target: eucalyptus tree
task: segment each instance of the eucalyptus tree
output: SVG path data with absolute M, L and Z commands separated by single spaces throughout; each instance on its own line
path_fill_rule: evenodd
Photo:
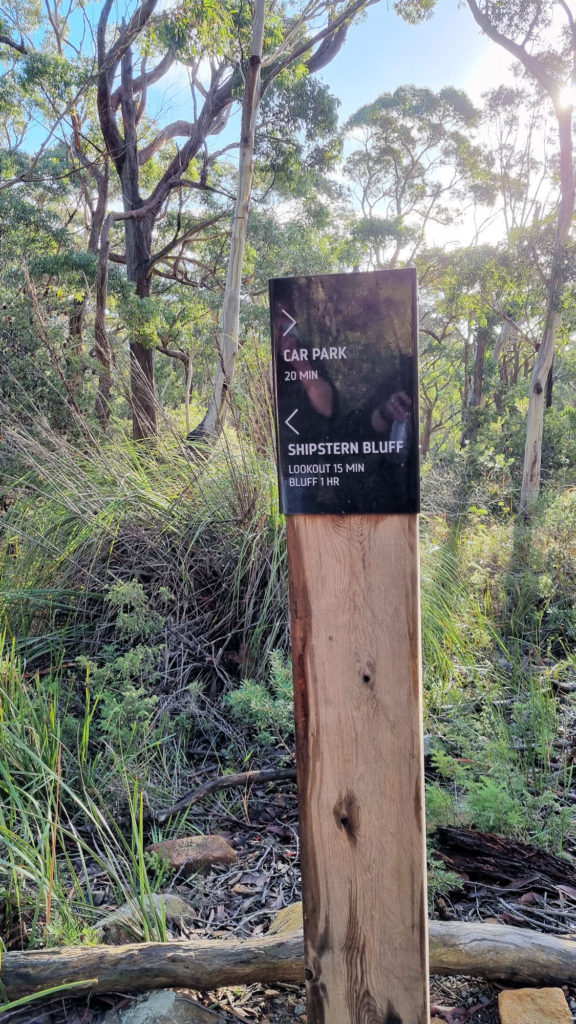
M 497 244 L 474 245 L 447 251 L 439 250 L 425 251 L 417 258 L 421 298 L 421 335 L 423 394 L 422 404 L 424 447 L 432 440 L 437 446 L 438 439 L 450 437 L 452 444 L 473 451 L 476 442 L 483 446 L 508 411 L 516 421 L 525 402 L 526 380 L 531 372 L 545 317 L 546 297 L 541 271 L 548 266 L 551 240 L 538 222 L 535 228 L 519 229 Z
M 73 423 L 69 413 L 81 418 L 86 407 L 76 381 L 80 368 L 70 344 L 69 326 L 71 299 L 83 291 L 86 273 L 91 274 L 83 253 L 76 249 L 70 228 L 78 196 L 68 173 L 69 163 L 66 147 L 59 146 L 46 151 L 37 163 L 37 180 L 22 188 L 0 191 L 1 254 L 2 270 L 0 285 L 0 358 L 2 365 L 0 400 L 3 404 L 13 405 L 26 415 L 42 412 L 59 430 Z M 17 151 L 0 152 L 0 175 L 17 175 L 27 164 L 26 157 Z
M 17 185 L 33 177 L 40 153 L 54 136 L 68 142 L 89 220 L 85 245 L 99 258 L 96 316 L 96 351 L 103 365 L 103 405 L 109 392 L 110 351 L 106 336 L 105 303 L 108 262 L 121 262 L 137 299 L 142 300 L 141 329 L 136 326 L 130 339 L 131 391 L 134 436 L 146 437 L 156 430 L 154 351 L 158 346 L 145 325 L 154 279 L 181 279 L 187 287 L 204 288 L 202 270 L 193 276 L 188 252 L 206 229 L 232 214 L 232 234 L 228 280 L 224 297 L 213 399 L 203 430 L 217 430 L 226 393 L 231 386 L 238 343 L 238 311 L 247 214 L 251 191 L 254 130 L 263 97 L 275 82 L 288 80 L 292 72 L 309 77 L 331 60 L 344 44 L 350 24 L 376 0 L 301 0 L 285 5 L 276 0 L 211 4 L 192 0 L 162 8 L 157 0 L 140 0 L 132 5 L 121 22 L 112 24 L 113 0 L 104 0 L 96 14 L 82 3 L 49 0 L 43 9 L 33 3 L 6 6 L 5 18 L 0 10 L 0 71 L 25 95 L 27 116 L 6 140 L 38 147 L 24 168 L 2 184 Z M 237 182 L 233 193 L 220 193 L 213 183 L 218 161 L 232 143 L 218 141 L 235 106 L 243 110 Z M 158 96 L 170 75 L 189 81 L 189 114 L 168 121 L 158 113 Z M 44 138 L 38 145 L 39 126 L 44 125 Z M 77 328 L 84 310 L 77 308 Z
M 153 246 L 155 228 L 174 196 L 208 187 L 209 172 L 218 154 L 208 151 L 208 140 L 223 131 L 233 106 L 241 101 L 242 117 L 239 164 L 228 275 L 224 299 L 217 365 L 212 400 L 200 430 L 215 433 L 221 424 L 226 396 L 232 382 L 238 345 L 238 317 L 242 260 L 252 179 L 252 159 L 256 119 L 263 93 L 281 75 L 297 65 L 306 75 L 318 71 L 342 48 L 351 21 L 376 0 L 307 0 L 284 7 L 275 0 L 257 0 L 254 6 L 225 2 L 215 8 L 196 1 L 155 15 L 157 0 L 141 0 L 126 23 L 113 27 L 109 23 L 113 0 L 105 0 L 97 30 L 97 83 L 99 120 L 105 147 L 121 184 L 123 213 L 113 213 L 111 219 L 124 222 L 126 273 L 140 299 L 150 297 L 153 270 L 159 260 L 198 232 L 198 221 L 183 223 L 158 253 Z M 152 133 L 142 131 L 141 124 L 148 92 L 177 61 L 188 69 L 191 91 L 192 120 L 177 119 Z M 153 349 L 136 337 L 130 341 L 134 436 L 138 438 L 153 434 L 156 428 Z M 166 147 L 169 153 L 144 196 L 142 169 Z M 148 51 L 153 52 L 155 63 L 148 71 Z M 136 53 L 141 58 L 139 71 L 134 70 Z M 212 224 L 221 212 L 203 221 Z
M 573 139 L 573 109 L 576 84 L 576 12 L 569 0 L 509 0 L 504 4 L 496 4 L 489 0 L 466 0 L 476 21 L 487 36 L 513 56 L 551 104 L 555 115 L 558 136 L 559 158 L 559 201 L 551 263 L 546 283 L 546 313 L 541 342 L 534 364 L 531 380 L 520 507 L 523 514 L 529 514 L 538 496 L 540 487 L 543 431 L 547 381 L 553 362 L 561 314 L 562 296 L 570 266 L 569 251 L 576 196 Z
M 434 225 L 447 225 L 454 221 L 462 205 L 473 200 L 492 201 L 493 193 L 486 154 L 472 140 L 480 115 L 464 92 L 447 87 L 438 93 L 413 86 L 401 86 L 393 93 L 386 93 L 354 114 L 345 127 L 349 142 L 354 147 L 345 164 L 345 170 L 352 183 L 362 214 L 355 227 L 355 234 L 366 246 L 369 266 L 394 268 L 400 261 L 412 262 L 425 241 L 427 229 Z
M 506 239 L 511 239 L 513 233 L 531 228 L 539 224 L 544 225 L 557 211 L 558 196 L 557 181 L 558 148 L 552 113 L 542 103 L 542 98 L 532 90 L 515 86 L 500 86 L 485 94 L 482 115 L 482 125 L 492 157 L 492 172 L 496 187 L 495 217 L 503 218 Z

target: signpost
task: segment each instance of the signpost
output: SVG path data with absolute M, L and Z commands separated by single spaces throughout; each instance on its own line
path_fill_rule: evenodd
M 273 280 L 270 285 L 281 507 L 287 517 L 308 1008 L 309 1024 L 427 1024 L 429 1018 L 423 792 L 417 511 L 419 502 L 417 434 L 416 281 L 414 270 Z

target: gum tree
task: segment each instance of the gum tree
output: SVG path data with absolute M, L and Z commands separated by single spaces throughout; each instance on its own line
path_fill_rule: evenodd
M 362 215 L 354 232 L 366 245 L 370 266 L 394 268 L 402 260 L 412 262 L 423 245 L 427 229 L 432 224 L 448 225 L 456 218 L 456 211 L 473 198 L 490 200 L 491 192 L 485 154 L 471 140 L 480 115 L 465 93 L 452 88 L 446 88 L 437 93 L 413 86 L 401 86 L 393 93 L 385 93 L 355 113 L 345 126 L 348 136 L 355 146 L 346 163 L 346 170 L 360 203 Z
M 187 0 L 164 8 L 155 0 L 142 0 L 129 6 L 122 22 L 113 23 L 113 0 L 104 0 L 93 21 L 92 9 L 48 0 L 44 9 L 32 3 L 19 5 L 11 20 L 0 7 L 0 75 L 4 73 L 3 84 L 25 92 L 33 110 L 30 122 L 14 114 L 9 122 L 8 146 L 27 145 L 27 123 L 44 125 L 45 138 L 22 172 L 1 185 L 20 186 L 33 178 L 40 153 L 55 139 L 68 143 L 77 174 L 87 181 L 86 195 L 95 208 L 89 250 L 98 257 L 96 351 L 102 357 L 103 405 L 107 405 L 110 380 L 110 353 L 105 334 L 107 260 L 123 264 L 135 298 L 130 339 L 130 390 L 135 438 L 148 437 L 156 432 L 155 349 L 159 348 L 146 319 L 153 321 L 153 281 L 158 277 L 180 280 L 189 288 L 204 287 L 192 279 L 193 247 L 202 236 L 202 229 L 233 214 L 228 278 L 223 303 L 213 399 L 203 428 L 208 434 L 218 430 L 227 392 L 231 386 L 238 343 L 238 311 L 247 213 L 252 187 L 252 155 L 255 126 L 263 96 L 273 83 L 298 75 L 311 76 L 327 64 L 343 46 L 351 23 L 376 0 L 301 0 L 285 5 L 276 0 L 210 2 Z M 220 192 L 212 183 L 220 157 L 235 144 L 217 142 L 235 106 L 243 111 L 236 194 Z M 158 91 L 175 72 L 190 83 L 189 114 L 168 120 L 159 109 Z M 113 208 L 104 220 L 100 196 Z
M 520 507 L 522 514 L 529 515 L 536 501 L 540 487 L 544 415 L 548 378 L 552 369 L 561 314 L 562 298 L 568 274 L 571 230 L 575 209 L 575 174 L 572 130 L 574 94 L 576 86 L 576 24 L 574 8 L 565 0 L 509 0 L 504 5 L 490 0 L 466 0 L 477 23 L 487 36 L 513 56 L 522 66 L 527 75 L 552 103 L 557 124 L 559 151 L 559 188 L 560 194 L 551 264 L 546 283 L 546 311 L 542 338 L 535 361 L 531 380 Z
M 105 147 L 120 181 L 124 210 L 112 218 L 124 223 L 126 272 L 139 299 L 146 300 L 151 294 L 152 271 L 159 258 L 153 246 L 155 228 L 174 195 L 190 189 L 205 189 L 216 154 L 208 152 L 208 140 L 221 132 L 234 105 L 241 101 L 242 113 L 239 171 L 227 284 L 224 297 L 217 367 L 212 399 L 200 432 L 211 434 L 219 430 L 226 396 L 232 382 L 238 344 L 238 317 L 242 260 L 251 187 L 254 128 L 263 92 L 281 75 L 297 65 L 311 75 L 327 64 L 342 47 L 352 19 L 377 0 L 307 0 L 284 9 L 274 0 L 258 0 L 254 5 L 227 3 L 214 7 L 189 0 L 180 8 L 155 17 L 157 0 L 142 0 L 128 22 L 114 28 L 108 25 L 113 0 L 106 0 L 99 21 L 97 33 L 98 63 L 98 114 Z M 142 130 L 148 90 L 162 80 L 176 59 L 188 68 L 192 94 L 192 120 L 175 120 L 154 133 Z M 153 347 L 134 336 L 130 343 L 133 431 L 136 439 L 152 435 L 156 429 Z M 143 168 L 166 147 L 169 153 L 146 196 L 143 186 Z M 168 245 L 172 249 L 181 244 L 185 232 L 181 227 Z M 156 63 L 148 71 L 146 46 L 157 52 Z M 190 237 L 197 232 L 197 224 L 187 225 Z M 140 58 L 139 70 L 134 66 L 137 54 Z M 162 258 L 167 255 L 167 246 L 162 246 Z

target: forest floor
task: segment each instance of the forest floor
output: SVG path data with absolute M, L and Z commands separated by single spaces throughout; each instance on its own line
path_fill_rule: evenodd
M 254 787 L 239 800 L 228 793 L 212 796 L 205 806 L 198 804 L 190 811 L 190 830 L 222 835 L 234 846 L 239 861 L 231 867 L 213 867 L 209 874 L 189 880 L 175 878 L 169 888 L 193 905 L 196 916 L 173 935 L 179 939 L 256 936 L 265 933 L 280 908 L 300 900 L 299 848 L 297 802 L 294 783 Z M 440 829 L 437 844 L 452 869 L 458 862 L 464 879 L 462 889 L 436 899 L 435 917 L 466 921 L 491 920 L 559 933 L 576 931 L 576 886 L 560 884 L 555 874 L 556 862 L 568 870 L 569 882 L 576 871 L 567 862 L 534 849 L 534 860 L 528 867 L 522 845 L 488 836 L 485 844 L 467 843 L 468 830 Z M 241 1021 L 262 1024 L 307 1024 L 305 986 L 255 984 L 245 987 L 234 986 L 207 992 L 185 992 L 188 997 L 217 1013 L 224 1024 Z M 431 978 L 432 1019 L 450 1024 L 498 1024 L 498 987 L 473 978 Z M 135 997 L 127 993 L 83 999 L 53 999 L 0 1015 L 0 1024 L 100 1024 L 111 1009 L 122 1010 L 131 1006 Z M 576 1021 L 576 989 L 564 989 Z M 104 893 L 103 909 L 110 905 L 111 893 Z M 94 889 L 101 883 L 94 865 Z

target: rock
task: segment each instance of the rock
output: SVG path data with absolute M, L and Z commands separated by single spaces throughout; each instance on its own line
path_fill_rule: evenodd
M 303 911 L 301 902 L 297 902 L 289 905 L 281 909 L 274 918 L 268 930 L 268 934 L 277 934 L 294 932 L 303 928 Z
M 125 904 L 102 919 L 97 928 L 98 941 L 111 945 L 122 944 L 127 942 L 142 941 L 146 938 L 143 924 L 143 909 L 148 913 L 152 921 L 165 917 L 167 928 L 175 926 L 177 931 L 182 924 L 191 924 L 195 916 L 194 908 L 178 896 L 171 894 L 151 894 L 143 899 L 143 907 L 135 900 Z
M 137 998 L 128 1009 L 107 1011 L 100 1020 L 99 1024 L 223 1024 L 223 1018 L 200 1004 L 182 995 L 171 990 L 158 990 Z
M 216 864 L 227 865 L 236 863 L 237 859 L 236 852 L 223 837 L 215 835 L 186 837 L 159 842 L 148 846 L 146 852 L 159 854 L 167 860 L 171 868 L 182 875 L 187 876 Z
M 560 988 L 546 988 L 540 989 L 524 988 L 513 990 L 505 990 L 499 993 L 498 1004 L 501 1024 L 572 1024 L 572 1015 L 563 992 Z

